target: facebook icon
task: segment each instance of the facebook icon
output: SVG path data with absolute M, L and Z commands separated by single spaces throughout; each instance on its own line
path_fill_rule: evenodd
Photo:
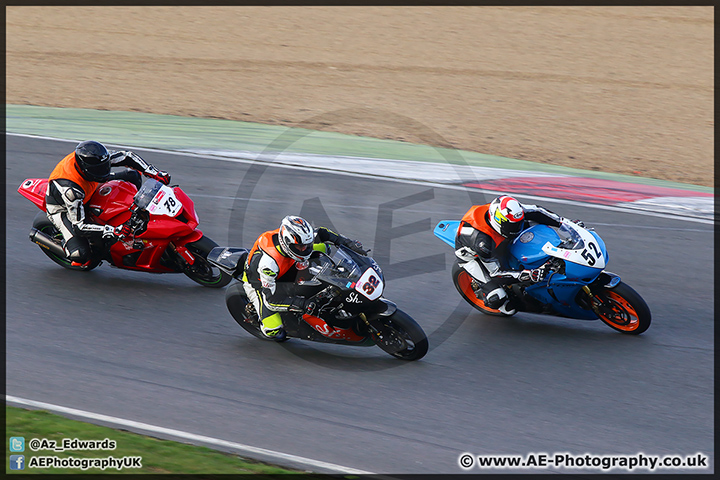
M 10 458 L 10 469 L 13 470 L 24 470 L 25 464 L 24 455 L 11 455 Z

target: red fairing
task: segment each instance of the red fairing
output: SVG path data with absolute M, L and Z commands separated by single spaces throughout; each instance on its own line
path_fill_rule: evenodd
M 121 242 L 115 243 L 110 250 L 114 264 L 127 269 L 147 271 L 154 273 L 165 273 L 173 271 L 160 264 L 160 259 L 171 241 L 177 248 L 198 240 L 204 235 L 197 229 L 198 221 L 193 202 L 180 188 L 176 187 L 174 192 L 183 207 L 175 217 L 171 217 L 163 215 L 151 215 L 145 231 L 141 234 L 136 236 L 136 240 L 143 243 L 143 249 L 136 249 Z M 140 253 L 134 265 L 123 264 L 123 258 L 127 255 Z M 129 202 L 133 201 L 131 196 Z
M 189 225 L 177 219 L 164 216 L 151 216 L 146 231 L 139 235 L 139 238 L 146 239 L 151 239 L 172 238 L 183 237 L 190 234 L 193 230 Z
M 161 258 L 172 242 L 189 264 L 193 262 L 186 256 L 190 253 L 183 247 L 187 244 L 202 239 L 203 233 L 197 229 L 199 220 L 192 201 L 179 187 L 175 187 L 174 192 L 182 207 L 175 217 L 150 214 L 146 230 L 128 241 L 119 241 L 112 243 L 109 250 L 111 263 L 119 268 L 157 273 L 171 273 L 177 270 L 161 265 Z M 118 226 L 124 224 L 131 218 L 134 198 L 138 191 L 135 185 L 129 182 L 118 180 L 112 180 L 98 186 L 93 194 L 85 204 L 85 208 L 90 221 L 95 224 Z M 18 192 L 45 211 L 45 196 L 48 185 L 48 179 L 27 179 L 18 187 Z
M 142 242 L 142 249 L 137 249 L 131 244 L 118 241 L 111 246 L 110 251 L 112 259 L 112 263 L 116 266 L 126 269 L 144 271 L 152 273 L 173 273 L 175 271 L 160 264 L 160 258 L 167 247 L 169 243 L 170 239 L 161 239 L 149 241 L 145 240 L 139 241 L 140 237 L 136 237 L 136 242 Z M 136 254 L 140 252 L 134 265 L 124 263 L 122 258 L 127 255 Z
M 117 226 L 122 224 L 130 218 L 131 214 L 129 207 L 132 203 L 134 197 L 138 190 L 133 183 L 117 180 L 113 180 L 98 186 L 91 198 L 86 205 L 86 210 L 95 223 Z
M 358 335 L 351 329 L 346 329 L 329 326 L 325 321 L 318 317 L 305 314 L 303 316 L 303 320 L 324 336 L 329 338 L 360 342 L 365 340 L 367 338 Z
M 180 215 L 184 216 L 188 222 L 187 224 L 193 229 L 197 228 L 199 223 L 199 219 L 196 212 L 194 208 L 194 203 L 184 192 L 180 187 L 175 187 L 173 190 L 178 199 L 183 205 L 183 210 Z
M 45 197 L 48 185 L 48 179 L 35 178 L 37 179 L 27 179 L 22 183 L 18 189 L 18 192 L 23 196 L 29 200 L 39 208 L 44 211 L 46 210 Z
M 173 240 L 173 244 L 178 247 L 184 246 L 188 243 L 191 243 L 200 240 L 204 234 L 199 230 L 195 230 L 188 235 L 188 236 Z

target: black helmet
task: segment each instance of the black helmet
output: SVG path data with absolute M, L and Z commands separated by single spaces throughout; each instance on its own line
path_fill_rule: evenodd
M 75 152 L 77 164 L 82 176 L 87 180 L 95 182 L 103 182 L 107 181 L 110 175 L 111 167 L 111 162 L 109 153 L 105 146 L 98 142 L 94 141 L 84 141 L 77 145 Z

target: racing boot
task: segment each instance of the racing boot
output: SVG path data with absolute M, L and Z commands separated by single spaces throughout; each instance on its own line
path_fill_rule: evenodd
M 260 325 L 262 334 L 267 338 L 280 342 L 286 339 L 286 333 L 283 327 L 279 312 L 261 320 Z
M 487 283 L 480 292 L 479 298 L 483 301 L 486 307 L 493 309 L 498 309 L 502 306 L 507 303 L 508 298 L 507 293 L 503 287 L 497 287 L 486 293 L 487 287 Z

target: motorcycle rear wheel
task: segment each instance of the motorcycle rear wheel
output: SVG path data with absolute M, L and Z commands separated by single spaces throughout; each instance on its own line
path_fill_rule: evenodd
M 428 340 L 426 334 L 413 318 L 398 308 L 393 314 L 387 317 L 381 317 L 377 320 L 393 332 L 392 333 L 405 342 L 406 346 L 403 350 L 397 351 L 390 345 L 385 344 L 380 340 L 374 339 L 379 348 L 383 349 L 387 353 L 399 359 L 410 361 L 418 360 L 425 356 L 428 350 Z
M 621 282 L 613 288 L 607 288 L 593 296 L 593 307 L 600 320 L 615 330 L 626 334 L 637 335 L 646 331 L 651 323 L 651 315 L 649 307 L 641 296 L 627 284 Z
M 506 317 L 511 315 L 501 312 L 500 310 L 487 307 L 482 299 L 478 298 L 473 289 L 472 284 L 474 280 L 470 274 L 455 261 L 452 270 L 452 276 L 453 282 L 461 297 L 477 310 L 488 315 L 498 316 L 502 316 Z
M 218 246 L 214 241 L 204 235 L 199 240 L 185 245 L 195 259 L 193 265 L 188 266 L 184 272 L 190 279 L 201 285 L 211 288 L 222 288 L 229 284 L 232 279 L 230 275 L 219 269 L 211 265 L 207 260 L 208 255 L 212 249 Z
M 261 332 L 259 321 L 257 314 L 252 315 L 248 315 L 247 307 L 249 303 L 244 290 L 242 283 L 237 282 L 226 289 L 226 296 L 225 294 L 226 305 L 233 318 L 242 328 L 255 337 L 265 341 L 278 342 L 288 341 L 289 337 L 285 336 L 282 340 L 278 340 L 267 337 Z
M 54 242 L 61 246 L 63 242 L 63 238 L 61 233 L 47 217 L 45 213 L 41 212 L 36 215 L 33 223 L 33 227 L 52 238 Z M 40 246 L 38 246 L 43 253 L 55 263 L 67 269 L 75 271 L 89 271 L 95 268 L 101 263 L 101 259 L 93 259 L 88 265 L 82 266 L 73 266 L 72 261 L 65 257 L 61 257 Z

